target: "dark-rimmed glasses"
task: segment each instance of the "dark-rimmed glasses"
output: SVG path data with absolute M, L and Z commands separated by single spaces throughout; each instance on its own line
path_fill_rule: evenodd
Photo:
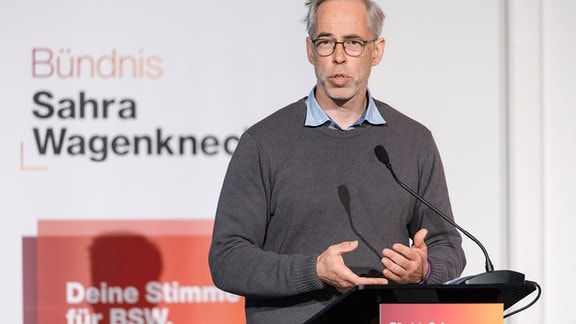
M 336 45 L 342 44 L 345 53 L 350 56 L 355 57 L 361 56 L 363 52 L 367 43 L 375 41 L 375 40 L 350 39 L 340 42 L 331 39 L 325 38 L 319 38 L 312 41 L 315 50 L 318 55 L 323 57 L 331 55 L 335 52 Z

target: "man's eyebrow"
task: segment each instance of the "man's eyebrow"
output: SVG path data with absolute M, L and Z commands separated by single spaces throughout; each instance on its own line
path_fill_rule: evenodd
M 320 34 L 316 36 L 316 38 L 329 37 L 335 38 L 333 36 L 333 34 L 329 33 L 320 33 Z
M 333 38 L 335 39 L 334 35 L 331 33 L 323 32 L 325 33 L 320 33 L 316 38 L 316 39 L 324 37 L 327 38 Z M 348 34 L 350 35 L 346 35 L 342 38 L 347 39 L 363 39 L 362 37 L 356 34 Z

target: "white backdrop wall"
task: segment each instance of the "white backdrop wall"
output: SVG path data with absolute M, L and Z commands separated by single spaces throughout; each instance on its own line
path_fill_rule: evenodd
M 570 312 L 573 293 L 576 287 L 569 273 L 576 266 L 576 262 L 566 243 L 570 241 L 571 231 L 576 225 L 574 214 L 576 207 L 572 185 L 576 180 L 574 166 L 576 162 L 576 133 L 573 124 L 576 119 L 576 95 L 573 89 L 576 82 L 576 41 L 571 33 L 576 27 L 573 15 L 576 11 L 576 3 L 572 1 L 552 0 L 509 0 L 509 90 L 510 188 L 510 244 L 511 266 L 524 270 L 527 275 L 541 283 L 544 289 L 541 302 L 530 312 L 521 313 L 514 319 L 514 323 L 576 323 Z
M 576 30 L 576 23 L 571 13 L 576 13 L 576 3 L 572 1 L 545 1 L 543 7 L 543 19 L 544 23 L 543 34 L 543 86 L 544 170 L 545 185 L 543 222 L 544 252 L 542 260 L 545 268 L 543 281 L 548 291 L 544 311 L 545 319 L 551 323 L 564 321 L 569 318 L 572 323 L 576 323 L 576 319 L 568 317 L 568 311 L 573 305 L 569 296 L 573 296 L 576 286 L 570 275 L 566 276 L 564 269 L 576 269 L 576 258 L 564 256 L 571 254 L 566 244 L 572 233 L 571 229 L 576 228 L 576 210 L 575 191 L 572 184 L 576 182 L 576 130 L 574 126 L 576 119 L 576 95 L 574 90 L 576 83 L 576 41 L 570 31 Z
M 313 68 L 305 58 L 304 4 L 298 1 L 248 1 L 198 2 L 102 1 L 94 3 L 63 0 L 48 2 L 26 0 L 17 2 L 0 1 L 0 40 L 3 49 L 0 64 L 0 150 L 0 202 L 2 253 L 6 265 L 2 269 L 5 291 L 0 297 L 3 322 L 22 323 L 22 237 L 35 235 L 38 220 L 129 219 L 212 219 L 222 178 L 235 140 L 246 127 L 284 105 L 305 96 L 314 84 Z M 565 1 L 547 1 L 541 14 L 539 0 L 527 1 L 534 6 L 498 1 L 379 1 L 387 15 L 383 35 L 387 40 L 383 62 L 373 70 L 371 93 L 431 128 L 442 154 L 457 221 L 484 242 L 497 269 L 512 267 L 534 280 L 546 282 L 557 294 L 545 294 L 544 300 L 523 314 L 522 323 L 553 323 L 552 319 L 569 319 L 558 303 L 568 292 L 545 261 L 557 260 L 562 244 L 550 241 L 533 256 L 521 243 L 542 242 L 555 237 L 571 223 L 561 223 L 571 211 L 569 189 L 558 185 L 575 176 L 562 161 L 574 161 L 573 148 L 574 135 L 567 122 L 574 120 L 573 100 L 564 89 L 574 82 L 562 72 L 565 64 L 575 68 L 564 46 L 569 15 L 574 5 Z M 33 129 L 45 132 L 49 127 L 89 138 L 100 136 L 132 138 L 136 136 L 165 137 L 172 135 L 172 149 L 177 147 L 176 137 L 191 136 L 210 145 L 193 153 L 178 154 L 155 146 L 149 154 L 131 147 L 127 155 L 110 152 L 106 157 L 86 149 L 85 154 L 39 153 Z M 533 216 L 545 229 L 523 223 L 515 208 L 526 189 L 522 181 L 527 174 L 514 175 L 517 167 L 523 165 L 514 154 L 526 135 L 535 136 L 547 166 L 537 165 L 538 175 L 536 198 L 546 212 Z M 59 107 L 58 100 L 79 104 L 81 93 L 100 102 L 105 99 L 134 102 L 128 118 L 118 115 L 121 105 L 112 108 L 109 117 L 61 118 L 48 116 L 48 108 L 32 101 L 38 92 L 48 92 L 55 98 L 41 100 Z M 101 76 L 89 77 L 86 71 L 68 78 L 49 73 L 58 58 L 67 63 L 71 57 L 85 57 L 105 61 L 123 56 L 140 62 L 139 68 L 109 77 L 113 67 L 104 64 Z M 518 68 L 531 67 L 530 62 L 549 68 L 543 76 L 536 71 L 527 78 L 517 77 L 511 67 L 523 58 L 522 47 L 514 47 L 516 36 L 527 37 L 524 27 L 535 29 L 528 23 L 515 29 L 509 17 L 524 19 L 531 14 L 538 18 L 537 35 L 549 35 L 545 42 L 531 43 L 536 57 Z M 524 119 L 516 102 L 535 93 L 522 91 L 532 80 L 540 91 L 535 110 L 546 116 L 545 123 L 539 123 L 537 115 L 528 119 L 543 136 L 512 127 Z M 469 263 L 464 274 L 482 273 L 485 261 L 477 246 L 465 240 Z M 550 50 L 539 56 L 538 47 L 543 44 Z M 53 55 L 51 63 L 46 63 L 48 52 Z M 520 159 L 531 157 L 521 150 Z M 568 53 L 575 53 L 573 42 Z M 534 269 L 534 257 L 540 264 Z

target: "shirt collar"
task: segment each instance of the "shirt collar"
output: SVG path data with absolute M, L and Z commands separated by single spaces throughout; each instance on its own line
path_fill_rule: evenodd
M 330 127 L 336 129 L 340 129 L 337 124 L 335 124 L 319 105 L 315 98 L 315 86 L 310 92 L 305 102 L 307 107 L 307 113 L 305 122 L 305 126 L 316 127 L 326 124 Z M 369 90 L 367 92 L 368 105 L 367 108 L 360 118 L 350 127 L 354 128 L 359 126 L 366 121 L 371 124 L 378 125 L 386 124 L 386 122 L 378 110 Z

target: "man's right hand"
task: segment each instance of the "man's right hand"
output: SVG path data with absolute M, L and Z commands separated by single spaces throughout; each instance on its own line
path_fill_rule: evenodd
M 347 290 L 359 285 L 379 285 L 388 284 L 388 280 L 384 278 L 373 278 L 361 277 L 357 275 L 349 268 L 345 264 L 342 255 L 354 251 L 358 246 L 358 241 L 349 241 L 333 245 L 328 248 L 318 256 L 316 268 L 319 279 L 325 283 L 340 289 Z

